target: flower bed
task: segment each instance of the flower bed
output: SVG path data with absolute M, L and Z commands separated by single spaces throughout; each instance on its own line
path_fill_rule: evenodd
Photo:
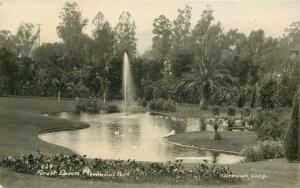
M 17 172 L 36 175 L 55 177 L 70 177 L 106 181 L 129 182 L 155 182 L 178 183 L 190 183 L 195 184 L 207 182 L 233 183 L 240 182 L 240 178 L 233 177 L 229 168 L 224 166 L 218 167 L 214 166 L 210 167 L 205 164 L 199 164 L 198 166 L 191 169 L 185 169 L 181 161 L 161 163 L 145 163 L 137 162 L 134 160 L 106 160 L 97 158 L 92 160 L 87 160 L 85 156 L 80 156 L 75 154 L 68 156 L 62 154 L 49 157 L 44 156 L 40 152 L 38 156 L 33 156 L 31 153 L 26 156 L 14 157 L 9 156 L 1 162 L 1 165 Z

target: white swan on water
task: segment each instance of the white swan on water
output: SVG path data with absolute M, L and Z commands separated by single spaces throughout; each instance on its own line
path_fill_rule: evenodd
M 172 131 L 164 136 L 165 137 L 167 137 L 172 136 L 176 134 L 175 130 L 170 130 Z

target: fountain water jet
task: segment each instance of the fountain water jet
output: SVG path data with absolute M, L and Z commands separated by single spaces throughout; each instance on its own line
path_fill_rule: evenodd
M 135 96 L 135 90 L 134 83 L 132 78 L 131 69 L 127 53 L 124 53 L 123 66 L 123 98 L 124 102 L 123 103 L 123 112 L 127 114 L 129 109 L 128 108 L 133 104 Z

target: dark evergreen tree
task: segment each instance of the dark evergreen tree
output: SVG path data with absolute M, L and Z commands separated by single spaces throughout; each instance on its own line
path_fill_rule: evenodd
M 253 88 L 251 96 L 250 104 L 250 108 L 254 108 L 256 101 L 256 85 L 254 85 Z
M 277 81 L 274 79 L 270 79 L 272 80 L 267 81 L 261 88 L 259 92 L 259 101 L 262 108 L 265 109 L 274 108 L 276 104 L 276 94 L 278 86 Z
M 290 162 L 292 162 L 300 159 L 299 136 L 299 122 L 300 124 L 299 117 L 299 107 L 300 89 L 298 88 L 297 94 L 296 92 L 293 102 L 293 105 L 291 113 L 290 124 L 285 136 L 284 143 L 284 150 L 286 159 Z
M 244 107 L 244 105 L 245 97 L 243 93 L 241 92 L 240 96 L 239 94 L 238 107 L 240 108 Z

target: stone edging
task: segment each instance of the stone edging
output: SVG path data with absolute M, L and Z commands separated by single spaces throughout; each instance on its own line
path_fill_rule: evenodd
M 169 137 L 164 137 L 163 140 L 164 141 L 169 144 L 170 144 L 183 147 L 189 148 L 200 149 L 200 150 L 213 151 L 224 153 L 232 154 L 237 155 L 241 155 L 241 153 L 239 152 L 230 151 L 222 150 L 213 149 L 203 148 L 191 145 L 179 144 L 181 143 L 171 141 L 167 139 Z
M 38 138 L 43 141 L 45 142 L 47 141 L 42 140 L 40 137 L 40 135 L 53 132 L 65 131 L 76 130 L 82 129 L 90 127 L 90 125 L 88 124 L 80 125 L 72 124 L 73 123 L 69 124 L 73 127 L 62 127 L 47 129 L 43 130 L 38 133 Z M 79 155 L 79 153 L 74 150 L 64 146 L 60 146 L 66 148 L 73 152 L 74 153 Z M 51 144 L 58 145 L 53 143 L 52 143 L 48 142 Z
M 43 130 L 37 134 L 39 135 L 52 132 L 67 131 L 73 130 L 77 130 L 87 128 L 91 126 L 88 124 L 83 125 L 69 124 L 73 127 L 62 127 L 54 128 Z

